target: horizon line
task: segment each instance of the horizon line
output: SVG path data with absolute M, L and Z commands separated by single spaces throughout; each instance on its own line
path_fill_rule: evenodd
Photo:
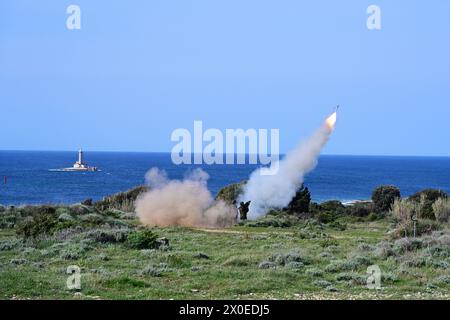
M 399 154 L 356 154 L 342 153 L 338 154 L 328 153 L 323 153 L 319 155 L 326 156 L 349 156 L 380 157 L 424 157 L 445 158 L 449 158 L 450 155 L 421 155 Z M 166 154 L 170 154 L 170 151 L 128 151 L 106 150 L 95 150 L 83 149 L 84 152 L 113 153 L 143 153 Z M 62 152 L 78 152 L 78 150 L 54 150 L 32 149 L 0 149 L 0 152 Z M 286 151 L 285 153 L 280 153 L 279 156 L 283 156 L 286 155 Z M 245 153 L 245 155 L 254 155 L 249 153 Z M 235 155 L 240 155 L 240 153 L 236 153 Z M 197 153 L 189 153 L 192 155 Z M 221 155 L 227 155 L 225 153 Z

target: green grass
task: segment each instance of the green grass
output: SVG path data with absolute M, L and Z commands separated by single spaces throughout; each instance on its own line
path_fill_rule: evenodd
M 220 230 L 207 230 L 176 227 L 151 229 L 159 237 L 167 237 L 170 242 L 170 248 L 140 250 L 132 249 L 125 243 L 89 243 L 89 246 L 81 247 L 81 237 L 59 242 L 53 238 L 38 240 L 0 251 L 0 299 L 20 298 L 45 299 L 274 299 L 336 299 L 359 298 L 381 299 L 426 298 L 450 299 L 450 285 L 436 280 L 448 274 L 448 269 L 427 264 L 421 267 L 409 267 L 405 270 L 400 270 L 401 262 L 427 254 L 426 248 L 385 259 L 374 256 L 373 250 L 361 250 L 361 243 L 369 247 L 388 239 L 386 235 L 390 223 L 385 219 L 372 222 L 346 221 L 347 229 L 342 231 L 327 227 L 315 231 L 326 234 L 326 238 L 303 238 L 299 236 L 300 226 L 285 228 L 237 226 Z M 365 276 L 367 266 L 363 262 L 365 258 L 380 266 L 383 273 L 392 276 L 382 283 L 382 289 L 377 291 L 370 290 L 364 285 L 348 279 Z M 261 262 L 270 260 L 273 255 L 296 254 L 306 263 L 297 269 L 277 264 L 274 268 L 262 269 L 258 267 Z M 81 267 L 81 290 L 77 293 L 66 289 L 66 269 L 70 264 Z M 18 238 L 13 229 L 0 229 L 0 243 Z M 79 254 L 73 260 L 61 254 L 62 250 L 73 250 L 74 246 Z M 343 268 L 351 268 L 334 272 L 326 271 L 333 261 Z M 332 293 L 325 287 L 318 280 L 328 281 L 337 291 Z M 431 259 L 450 262 L 449 255 Z M 199 253 L 206 254 L 209 258 L 199 258 Z M 319 272 L 306 271 L 312 269 Z

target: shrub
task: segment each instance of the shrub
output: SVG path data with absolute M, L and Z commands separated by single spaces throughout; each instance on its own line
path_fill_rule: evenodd
M 313 285 L 324 288 L 329 287 L 333 284 L 332 283 L 326 280 L 314 280 L 312 283 Z
M 433 203 L 440 198 L 446 198 L 449 196 L 444 191 L 433 189 L 425 189 L 410 196 L 409 200 L 418 204 L 420 204 L 421 209 L 421 213 L 420 217 L 430 219 L 434 219 L 435 217 L 433 210 Z
M 243 182 L 231 184 L 222 188 L 217 194 L 215 200 L 222 200 L 226 202 L 227 204 L 231 205 L 235 203 L 242 192 L 244 186 L 246 182 L 247 181 L 241 181 Z
M 345 207 L 345 213 L 348 215 L 358 217 L 365 217 L 367 216 L 374 211 L 374 204 L 370 202 L 358 202 L 353 204 L 352 204 Z
M 52 234 L 56 230 L 57 222 L 57 217 L 54 208 L 52 213 L 52 211 L 48 211 L 45 209 L 41 214 L 36 214 L 32 217 L 29 217 L 20 223 L 19 224 L 16 231 L 18 235 L 20 235 L 26 238 L 35 238 L 39 235 L 44 234 Z
M 372 264 L 372 263 L 371 259 L 365 256 L 357 255 L 350 259 L 352 263 L 353 263 L 357 266 L 368 266 Z
M 240 225 L 244 225 L 248 227 L 268 227 L 285 228 L 293 226 L 301 222 L 299 218 L 295 216 L 290 215 L 283 212 L 273 210 L 265 216 L 253 221 L 249 220 L 239 223 Z
M 406 199 L 395 199 L 390 212 L 399 222 L 400 228 L 406 232 L 406 229 L 411 225 L 413 217 L 417 217 L 419 209 L 415 203 L 411 202 Z M 404 235 L 407 236 L 407 234 Z
M 393 249 L 391 243 L 385 241 L 381 241 L 383 242 L 378 243 L 373 253 L 375 257 L 377 257 L 381 259 L 385 259 L 391 256 L 394 256 L 395 254 Z
M 335 239 L 325 239 L 321 241 L 320 242 L 320 246 L 324 248 L 332 246 L 338 246 L 339 244 L 337 240 Z
M 19 207 L 18 210 L 20 213 L 22 217 L 34 217 L 43 214 L 51 214 L 55 213 L 55 208 L 51 206 L 46 205 L 34 206 L 30 205 L 26 205 L 26 206 Z
M 92 210 L 86 206 L 79 204 L 78 205 L 74 205 L 69 207 L 70 212 L 75 215 L 84 215 L 92 212 Z
M 397 187 L 388 185 L 383 185 L 385 186 L 380 186 L 375 189 L 372 194 L 372 200 L 374 204 L 375 210 L 378 212 L 386 212 L 390 209 L 392 204 L 393 204 L 395 199 L 400 198 L 400 191 Z
M 335 260 L 325 267 L 325 271 L 327 272 L 334 273 L 342 271 L 350 271 L 355 270 L 358 268 L 359 264 L 356 262 L 352 260 Z
M 340 201 L 336 200 L 332 200 L 321 203 L 320 206 L 321 210 L 330 211 L 336 212 L 336 213 L 340 214 L 344 213 L 345 209 L 345 207 Z
M 276 268 L 277 264 L 273 262 L 269 261 L 264 261 L 262 262 L 258 265 L 259 270 L 260 269 L 272 269 Z
M 311 195 L 309 189 L 302 184 L 291 201 L 286 208 L 286 210 L 290 213 L 308 213 L 311 200 Z
M 75 221 L 75 219 L 68 213 L 62 213 L 58 215 L 58 220 L 62 222 L 69 221 Z
M 450 285 L 450 275 L 443 275 L 436 278 L 436 282 L 439 284 L 443 284 Z
M 415 251 L 421 249 L 423 245 L 423 243 L 421 239 L 414 239 L 406 238 L 407 237 L 396 240 L 394 243 L 393 249 L 395 253 L 402 254 L 409 251 Z
M 377 220 L 381 217 L 379 215 L 373 212 L 372 212 L 366 217 L 366 221 L 372 222 Z
M 309 264 L 309 260 L 303 257 L 298 253 L 294 252 L 290 252 L 286 253 L 276 253 L 272 254 L 269 258 L 269 261 L 276 263 L 277 265 L 284 266 L 291 262 L 299 262 L 303 264 Z
M 97 213 L 90 213 L 81 216 L 80 219 L 83 223 L 89 226 L 96 226 L 104 222 L 105 218 L 101 215 Z
M 145 229 L 146 230 L 141 230 L 133 232 L 128 235 L 128 243 L 131 248 L 138 249 L 149 249 L 156 248 L 157 246 L 157 235 L 152 232 L 151 230 Z
M 144 186 L 139 186 L 127 191 L 122 192 L 106 197 L 99 201 L 94 204 L 95 208 L 99 211 L 104 211 L 114 209 L 116 209 L 127 212 L 134 212 L 135 207 L 134 206 L 135 201 L 139 195 L 147 191 L 148 191 L 148 187 Z
M 142 270 L 141 270 L 140 274 L 146 276 L 144 275 L 155 277 L 159 277 L 163 275 L 163 273 L 168 272 L 172 271 L 171 270 L 165 263 L 160 263 L 159 265 L 155 265 L 151 264 L 147 266 Z
M 338 281 L 354 281 L 359 284 L 364 284 L 366 283 L 366 279 L 359 275 L 355 273 L 349 272 L 351 273 L 340 273 L 335 276 L 335 279 Z
M 288 262 L 285 266 L 286 268 L 294 270 L 299 270 L 303 268 L 304 266 L 305 265 L 301 262 L 291 261 L 292 262 Z
M 60 258 L 67 260 L 75 260 L 79 259 L 84 256 L 84 255 L 87 251 L 92 249 L 92 247 L 86 243 L 81 242 L 83 243 L 71 243 L 67 245 L 63 245 L 63 247 L 60 252 Z
M 323 276 L 323 271 L 321 269 L 315 268 L 308 268 L 310 269 L 306 269 L 305 273 L 310 276 L 315 277 L 319 277 Z
M 21 245 L 21 242 L 17 239 L 13 238 L 11 239 L 5 239 L 1 241 L 0 242 L 0 251 L 8 251 L 16 248 L 17 247 Z
M 13 209 L 8 209 L 0 214 L 0 229 L 9 229 L 14 228 L 18 220 L 20 213 Z
M 326 211 L 324 212 L 320 212 L 316 217 L 318 221 L 322 223 L 327 224 L 335 220 L 335 213 L 331 211 Z
M 10 264 L 15 265 L 20 265 L 24 264 L 28 262 L 26 259 L 22 258 L 15 258 L 10 260 Z
M 339 221 L 335 220 L 328 224 L 328 226 L 334 229 L 341 231 L 343 231 L 347 229 L 347 224 L 343 223 Z
M 443 223 L 447 223 L 450 215 L 450 199 L 446 198 L 439 198 L 433 203 L 432 207 L 435 217 L 437 221 Z
M 95 229 L 89 231 L 85 234 L 85 238 L 90 239 L 96 242 L 101 243 L 119 243 L 124 242 L 127 240 L 129 231 L 128 229 Z

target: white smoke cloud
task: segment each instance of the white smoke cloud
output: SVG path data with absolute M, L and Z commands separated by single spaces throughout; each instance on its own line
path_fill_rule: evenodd
M 244 187 L 243 195 L 240 197 L 240 201 L 251 201 L 248 219 L 254 219 L 264 214 L 271 208 L 282 208 L 288 205 L 303 182 L 305 174 L 312 170 L 316 166 L 318 157 L 321 150 L 328 140 L 333 129 L 335 118 L 334 113 L 315 133 L 295 149 L 291 151 L 278 163 L 279 167 L 275 175 L 264 175 L 260 173 L 265 168 L 258 169 L 252 173 L 249 180 Z M 333 121 L 332 125 L 329 121 Z
M 194 170 L 183 180 L 169 180 L 165 171 L 160 170 L 157 168 L 152 168 L 146 174 L 146 180 L 151 189 L 138 197 L 135 204 L 137 216 L 143 224 L 155 226 L 171 226 L 176 225 L 192 227 L 223 227 L 232 225 L 236 220 L 237 212 L 235 207 L 229 205 L 222 201 L 215 201 L 207 188 L 207 182 L 209 175 L 201 169 Z

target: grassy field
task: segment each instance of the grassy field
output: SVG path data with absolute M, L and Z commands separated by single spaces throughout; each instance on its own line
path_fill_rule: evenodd
M 130 232 L 143 229 L 132 216 L 90 214 L 88 222 L 81 226 L 71 220 L 80 218 L 66 212 L 65 221 L 72 221 L 52 234 L 25 240 L 15 232 L 18 227 L 3 227 L 0 231 L 0 298 L 5 299 L 450 299 L 450 233 L 447 227 L 416 239 L 410 238 L 390 239 L 387 235 L 392 222 L 388 217 L 374 221 L 344 217 L 332 225 L 322 224 L 313 219 L 298 219 L 288 227 L 262 227 L 239 225 L 225 229 L 200 229 L 179 227 L 150 228 L 159 238 L 164 237 L 170 242 L 153 249 L 138 249 L 130 247 L 126 239 Z M 71 264 L 81 267 L 81 289 L 76 291 L 66 289 L 67 269 Z M 382 288 L 378 290 L 366 288 L 367 268 L 371 265 L 378 265 L 382 273 Z

